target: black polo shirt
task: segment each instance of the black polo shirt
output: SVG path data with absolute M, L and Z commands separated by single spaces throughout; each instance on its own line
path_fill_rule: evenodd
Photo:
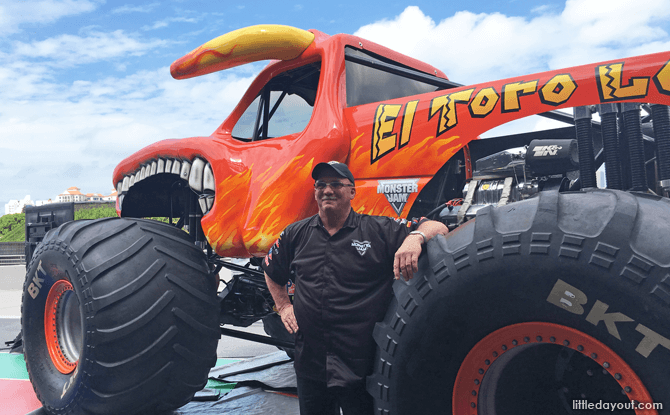
M 298 376 L 323 382 L 330 386 L 353 386 L 360 383 L 371 371 L 375 348 L 372 334 L 375 323 L 383 319 L 392 295 L 394 255 L 416 223 L 386 217 L 363 215 L 352 210 L 342 228 L 331 237 L 317 215 L 289 225 L 282 233 L 265 258 L 264 270 L 271 279 L 280 285 L 285 285 L 290 277 L 295 283 L 294 309 L 299 329 L 296 338 L 296 353 L 295 368 Z

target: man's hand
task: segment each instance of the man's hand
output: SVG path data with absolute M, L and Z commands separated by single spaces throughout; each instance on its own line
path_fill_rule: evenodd
M 401 246 L 395 254 L 394 263 L 394 271 L 395 279 L 400 279 L 402 276 L 406 282 L 413 277 L 414 273 L 418 271 L 418 260 L 420 253 L 421 255 L 423 237 L 420 235 L 408 235 Z
M 288 332 L 293 334 L 299 330 L 298 325 L 295 316 L 292 304 L 288 304 L 280 310 L 278 311 L 280 315 L 282 321 L 284 325 Z
M 423 236 L 419 234 L 411 234 L 407 236 L 395 255 L 394 264 L 394 274 L 396 279 L 403 277 L 406 282 L 418 271 L 418 259 L 422 249 L 422 243 L 430 240 L 438 234 L 447 235 L 448 229 L 443 223 L 431 220 L 422 222 L 417 229 L 425 235 L 425 241 Z
M 269 290 L 275 302 L 275 306 L 287 331 L 293 334 L 299 330 L 293 307 L 289 299 L 287 292 L 286 285 L 281 286 L 275 282 L 265 273 L 265 279 Z

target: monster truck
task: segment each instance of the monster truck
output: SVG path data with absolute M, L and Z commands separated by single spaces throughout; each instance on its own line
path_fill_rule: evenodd
M 599 400 L 621 406 L 643 404 L 619 413 L 657 414 L 645 404 L 670 404 L 670 135 L 670 52 L 575 67 L 468 86 L 453 83 L 439 69 L 358 37 L 269 25 L 239 29 L 210 41 L 175 62 L 170 69 L 175 79 L 189 78 L 260 60 L 271 59 L 221 126 L 208 137 L 164 140 L 146 147 L 119 163 L 113 174 L 119 218 L 69 222 L 47 233 L 29 263 L 22 304 L 25 359 L 36 394 L 49 414 L 143 414 L 176 408 L 188 402 L 206 382 L 220 335 L 243 336 L 225 325 L 244 327 L 264 318 L 272 335 L 252 339 L 289 348 L 290 340 L 279 324 L 259 264 L 284 227 L 316 212 L 309 173 L 318 162 L 334 160 L 347 163 L 356 178 L 357 194 L 352 204 L 358 212 L 402 218 L 427 216 L 445 222 L 453 232 L 429 242 L 418 273 L 410 282 L 396 281 L 386 317 L 373 331 L 379 351 L 368 386 L 379 414 L 572 414 Z M 491 128 L 535 114 L 565 123 L 561 128 L 480 139 Z M 231 279 L 219 281 L 222 266 L 234 271 Z M 249 258 L 248 265 L 238 265 L 223 258 Z M 597 183 L 605 165 L 606 186 Z M 141 218 L 166 217 L 168 224 Z M 573 108 L 572 115 L 556 110 Z

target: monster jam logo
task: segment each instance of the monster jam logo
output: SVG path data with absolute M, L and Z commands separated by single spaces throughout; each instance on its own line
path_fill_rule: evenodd
M 352 240 L 352 245 L 350 246 L 354 246 L 357 250 L 362 257 L 371 246 L 370 242 L 368 241 L 364 241 Z
M 383 193 L 384 194 L 398 216 L 400 216 L 406 204 L 411 193 L 415 193 L 418 192 L 418 183 L 419 179 L 403 179 L 399 180 L 378 180 L 377 194 Z
M 555 156 L 559 150 L 563 147 L 554 145 L 549 145 L 551 146 L 537 146 L 533 148 L 535 158 L 536 157 L 551 156 Z

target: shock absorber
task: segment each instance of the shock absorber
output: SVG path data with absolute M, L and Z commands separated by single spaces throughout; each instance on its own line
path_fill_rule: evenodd
M 578 142 L 579 164 L 580 180 L 582 188 L 591 188 L 597 186 L 594 165 L 594 157 L 591 118 L 592 109 L 590 106 L 574 107 L 574 113 L 576 132 Z
M 607 187 L 611 189 L 623 190 L 623 185 L 622 178 L 617 119 L 617 104 L 601 104 L 597 106 L 601 117 L 601 123 L 605 162 Z
M 622 108 L 625 132 L 628 139 L 629 157 L 630 161 L 631 179 L 631 190 L 638 191 L 648 191 L 644 151 L 644 144 L 642 136 L 640 120 L 640 106 L 636 103 L 622 103 Z
M 631 180 L 630 161 L 629 154 L 628 139 L 627 134 L 625 130 L 623 116 L 621 114 L 618 117 L 619 145 L 620 159 L 621 162 L 623 191 L 632 188 Z M 621 104 L 617 104 L 620 113 L 621 113 Z
M 659 186 L 666 197 L 669 196 L 670 190 L 670 116 L 669 107 L 658 104 L 651 105 L 652 112 L 653 124 L 656 147 L 656 153 L 659 178 Z

